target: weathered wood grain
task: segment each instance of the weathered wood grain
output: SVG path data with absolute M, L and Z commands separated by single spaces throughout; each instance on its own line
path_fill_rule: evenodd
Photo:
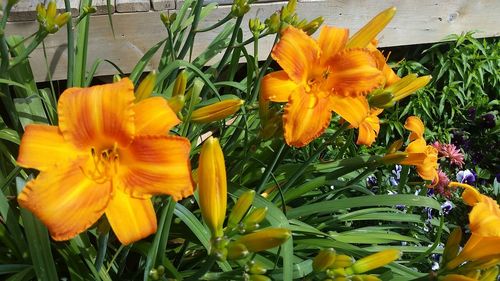
M 151 3 L 154 11 L 160 11 L 171 10 L 175 9 L 176 5 L 176 4 L 175 0 L 151 0 Z
M 11 21 L 27 21 L 36 20 L 36 6 L 40 3 L 44 3 L 44 0 L 21 0 L 12 8 L 10 16 L 8 20 Z M 79 15 L 79 6 L 80 0 L 70 0 L 71 10 L 72 16 L 74 17 Z M 58 0 L 56 1 L 58 12 L 65 12 L 65 7 L 64 0 Z
M 129 12 L 127 13 L 134 12 L 142 12 L 149 11 L 150 9 L 150 0 L 115 0 L 116 8 L 116 12 Z
M 380 46 L 393 46 L 435 42 L 442 40 L 449 34 L 478 29 L 477 37 L 500 36 L 500 0 L 486 0 L 470 1 L 466 0 L 442 1 L 421 0 L 417 6 L 413 0 L 392 0 L 388 1 L 368 0 L 329 0 L 320 2 L 302 2 L 298 4 L 297 11 L 302 18 L 312 19 L 318 16 L 325 16 L 325 24 L 351 28 L 352 34 L 381 10 L 393 5 L 399 9 L 394 19 L 380 35 Z M 116 35 L 114 39 L 106 15 L 91 17 L 88 64 L 89 68 L 97 58 L 107 59 L 117 64 L 124 72 L 129 72 L 144 53 L 152 46 L 166 36 L 166 31 L 159 18 L 159 12 L 143 12 L 139 13 L 114 13 L 113 20 Z M 66 71 L 66 41 L 65 28 L 58 33 L 51 36 L 45 42 L 49 59 L 50 70 L 54 79 L 64 79 Z M 253 4 L 247 18 L 258 17 L 263 20 L 273 12 L 280 9 L 283 3 Z M 42 50 L 37 48 L 30 58 L 38 82 L 45 80 L 47 75 Z M 7 34 L 15 34 L 30 35 L 37 27 L 37 22 L 15 23 L 8 23 Z M 197 34 L 193 55 L 199 54 L 217 34 L 219 30 Z M 203 26 L 209 26 L 221 19 L 229 12 L 231 6 L 220 6 L 203 22 Z M 267 56 L 274 38 L 268 37 L 259 42 L 259 55 L 262 59 Z M 98 72 L 99 76 L 118 73 L 113 67 L 107 64 L 102 64 Z M 244 37 L 248 39 L 247 19 L 242 26 L 245 30 Z M 149 67 L 155 68 L 159 57 L 155 57 Z

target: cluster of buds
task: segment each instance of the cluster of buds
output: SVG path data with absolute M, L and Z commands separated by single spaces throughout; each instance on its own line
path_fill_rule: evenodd
M 245 265 L 245 269 L 244 280 L 253 281 L 271 281 L 272 279 L 266 276 L 267 269 L 264 266 L 264 265 L 257 261 L 251 260 Z
M 149 273 L 149 277 L 153 280 L 161 280 L 163 276 L 165 273 L 165 267 L 161 265 L 156 268 L 151 269 Z
M 252 33 L 254 37 L 258 37 L 261 33 L 266 27 L 265 23 L 262 23 L 259 18 L 253 18 L 249 20 L 249 29 Z
M 177 16 L 177 14 L 175 13 L 169 14 L 171 13 L 162 13 L 164 12 L 160 13 L 160 18 L 163 23 L 165 26 L 165 27 L 169 28 L 170 26 L 175 20 Z
M 382 280 L 375 275 L 365 273 L 377 268 L 382 267 L 399 258 L 402 255 L 400 251 L 391 249 L 382 251 L 365 257 L 356 261 L 350 256 L 342 254 L 337 254 L 333 248 L 321 250 L 313 260 L 313 271 L 323 276 L 323 280 L 338 280 L 373 281 Z
M 46 32 L 51 34 L 55 33 L 71 19 L 71 13 L 67 12 L 60 14 L 57 13 L 56 1 L 50 1 L 46 8 L 44 4 L 40 3 L 36 6 L 37 15 L 37 19 L 40 25 L 40 29 Z
M 227 228 L 224 229 L 223 224 L 226 216 L 227 196 L 227 187 L 225 166 L 223 154 L 218 139 L 210 137 L 204 142 L 201 151 L 198 172 L 199 202 L 202 216 L 211 233 L 211 255 L 213 255 L 219 260 L 227 260 L 225 259 L 237 260 L 245 258 L 251 253 L 261 252 L 281 245 L 291 237 L 290 230 L 282 228 L 270 228 L 254 231 L 259 227 L 259 223 L 264 220 L 267 212 L 267 208 L 255 208 L 249 212 L 255 195 L 255 191 L 249 191 L 241 195 L 229 216 Z M 246 233 L 243 235 L 238 235 L 241 233 Z
M 234 1 L 231 8 L 231 15 L 234 17 L 241 17 L 245 15 L 250 9 L 250 4 L 251 4 L 255 1 L 251 0 L 234 0 Z
M 283 7 L 281 11 L 274 13 L 268 18 L 265 21 L 269 33 L 276 33 L 281 31 L 285 29 L 289 26 L 292 26 L 301 29 L 309 35 L 313 34 L 321 25 L 324 21 L 324 17 L 318 17 L 310 21 L 304 19 L 300 19 L 295 11 L 297 4 L 297 0 L 290 0 L 287 5 Z

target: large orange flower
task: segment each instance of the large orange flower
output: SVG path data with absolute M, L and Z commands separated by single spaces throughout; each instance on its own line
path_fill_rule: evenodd
M 433 181 L 433 184 L 437 184 L 438 180 L 438 175 L 437 171 L 438 167 L 438 152 L 432 145 L 426 145 L 426 142 L 423 136 L 425 128 L 421 120 L 415 116 L 409 116 L 406 121 L 404 127 L 412 132 L 409 137 L 410 142 L 405 151 L 408 157 L 399 163 L 403 165 L 412 165 L 416 166 L 417 172 L 422 179 Z
M 273 49 L 272 56 L 284 70 L 267 74 L 262 81 L 261 94 L 263 99 L 278 102 L 287 102 L 283 118 L 285 140 L 290 145 L 298 147 L 304 146 L 323 133 L 330 123 L 332 110 L 338 114 L 356 128 L 370 115 L 366 98 L 366 94 L 378 87 L 384 82 L 384 77 L 377 67 L 377 61 L 373 54 L 368 49 L 358 48 L 345 49 L 348 38 L 348 29 L 324 26 L 321 31 L 318 40 L 313 39 L 300 30 L 290 26 L 283 32 L 280 40 Z
M 190 142 L 184 138 L 166 135 L 171 127 L 180 122 L 162 97 L 150 98 L 134 104 L 133 84 L 126 78 L 117 83 L 87 88 L 70 88 L 61 95 L 58 105 L 59 126 L 33 125 L 26 127 L 19 151 L 18 162 L 21 167 L 39 169 L 40 173 L 36 179 L 29 181 L 17 198 L 21 206 L 30 210 L 46 225 L 55 240 L 67 240 L 86 230 L 104 214 L 121 243 L 128 244 L 156 232 L 156 217 L 150 197 L 156 194 L 167 194 L 178 200 L 193 193 L 189 160 Z
M 500 208 L 497 202 L 491 198 L 482 194 L 472 186 L 455 182 L 450 182 L 449 187 L 460 187 L 465 188 L 462 197 L 465 203 L 473 207 L 469 215 L 469 227 L 472 233 L 459 255 L 453 259 L 447 264 L 447 268 L 452 269 L 467 261 L 488 260 L 492 260 L 500 258 Z

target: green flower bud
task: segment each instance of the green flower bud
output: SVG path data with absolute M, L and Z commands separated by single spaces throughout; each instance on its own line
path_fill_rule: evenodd
M 254 200 L 255 192 L 254 190 L 249 190 L 241 195 L 232 209 L 228 219 L 228 223 L 227 225 L 229 229 L 236 227 L 248 210 L 252 204 L 253 200 Z
M 257 208 L 252 210 L 247 217 L 244 218 L 243 223 L 244 227 L 247 232 L 250 231 L 254 230 L 258 227 L 260 222 L 261 222 L 265 219 L 267 212 L 268 208 L 266 207 L 260 207 L 262 208 Z
M 236 260 L 244 258 L 248 256 L 249 252 L 245 245 L 241 243 L 233 242 L 232 242 L 228 244 L 227 249 L 227 258 L 232 260 Z
M 335 262 L 336 256 L 336 251 L 332 248 L 327 248 L 329 249 L 324 249 L 319 252 L 317 256 L 313 259 L 313 270 L 316 272 L 321 272 L 331 267 L 331 265 Z

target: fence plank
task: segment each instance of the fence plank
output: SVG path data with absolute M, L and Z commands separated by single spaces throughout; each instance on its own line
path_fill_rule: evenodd
M 417 6 L 413 0 L 392 0 L 388 1 L 368 0 L 329 0 L 312 2 L 298 2 L 297 11 L 302 18 L 312 19 L 319 16 L 325 16 L 325 24 L 351 28 L 352 34 L 378 12 L 392 5 L 399 9 L 394 19 L 380 35 L 380 46 L 394 46 L 436 42 L 441 40 L 449 34 L 472 30 L 479 30 L 478 37 L 500 36 L 500 1 L 496 0 L 444 0 L 440 1 L 420 0 Z M 109 25 L 109 21 L 106 15 L 92 17 L 90 28 L 89 51 L 89 67 L 97 57 L 107 59 L 119 65 L 123 71 L 129 72 L 144 53 L 153 45 L 167 35 L 159 16 L 159 12 L 150 11 L 137 13 L 116 13 L 112 16 L 116 35 L 114 38 Z M 50 69 L 54 79 L 64 79 L 66 71 L 66 41 L 65 28 L 56 34 L 51 36 L 45 41 L 49 58 Z M 250 17 L 258 17 L 263 20 L 275 11 L 280 9 L 284 3 L 274 3 L 253 4 L 242 26 L 245 38 L 250 38 L 246 22 Z M 30 57 L 37 81 L 44 81 L 47 77 L 42 50 L 38 48 Z M 16 34 L 29 35 L 38 28 L 37 22 L 10 22 L 6 30 L 6 34 Z M 194 57 L 202 51 L 216 35 L 218 30 L 197 34 L 193 53 Z M 208 27 L 221 19 L 230 11 L 230 6 L 220 6 L 201 24 Z M 274 38 L 270 36 L 259 42 L 259 54 L 262 59 L 267 56 Z M 116 74 L 116 69 L 104 63 L 99 70 L 98 75 Z M 159 58 L 155 57 L 149 67 L 156 67 Z

